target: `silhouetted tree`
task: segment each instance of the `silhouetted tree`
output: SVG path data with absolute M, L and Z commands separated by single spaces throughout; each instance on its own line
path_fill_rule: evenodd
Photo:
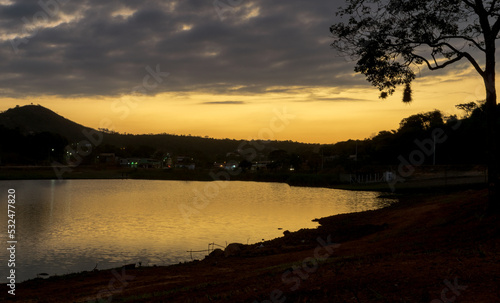
M 413 115 L 407 118 L 402 119 L 400 123 L 400 131 L 405 131 L 409 130 L 414 131 L 424 131 L 431 130 L 444 124 L 443 117 L 442 113 L 438 110 L 435 111 Z
M 467 103 L 459 104 L 455 106 L 457 109 L 464 110 L 466 114 L 465 115 L 466 118 L 470 116 L 474 110 L 478 107 L 477 103 L 473 102 L 471 102 Z
M 330 30 L 334 35 L 333 47 L 357 60 L 355 71 L 364 74 L 371 83 L 381 91 L 381 99 L 393 94 L 397 86 L 404 85 L 403 102 L 411 102 L 411 83 L 416 77 L 416 71 L 421 65 L 425 65 L 431 70 L 441 69 L 464 59 L 468 61 L 482 78 L 486 89 L 486 107 L 488 130 L 488 183 L 490 208 L 500 209 L 498 199 L 498 183 L 496 154 L 497 150 L 495 126 L 497 122 L 496 104 L 495 67 L 496 40 L 500 31 L 500 1 L 494 0 L 483 1 L 479 0 L 347 0 L 347 5 L 339 10 L 337 15 L 345 20 L 331 26 Z

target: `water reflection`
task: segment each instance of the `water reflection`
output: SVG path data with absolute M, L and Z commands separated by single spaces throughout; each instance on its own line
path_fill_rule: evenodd
M 94 269 L 96 262 L 99 269 L 115 267 L 140 261 L 144 264 L 166 265 L 191 259 L 186 251 L 204 249 L 212 242 L 223 245 L 233 242 L 250 243 L 282 236 L 282 231 L 277 228 L 293 231 L 302 228 L 311 228 L 318 225 L 312 219 L 337 214 L 379 208 L 393 201 L 385 199 L 377 199 L 377 193 L 367 192 L 356 192 L 319 188 L 299 188 L 277 183 L 226 182 L 207 201 L 206 206 L 189 215 L 189 221 L 179 208 L 183 205 L 192 205 L 197 192 L 203 192 L 209 182 L 127 180 L 74 180 L 64 181 L 0 181 L 0 188 L 5 192 L 10 188 L 15 188 L 17 193 L 16 212 L 16 225 L 18 240 L 17 270 L 20 280 L 36 277 L 36 273 L 62 274 Z M 6 219 L 0 222 L 1 230 L 6 230 Z M 0 202 L 0 207 L 6 207 L 6 198 Z M 4 263 L 6 255 L 2 253 L 0 262 Z

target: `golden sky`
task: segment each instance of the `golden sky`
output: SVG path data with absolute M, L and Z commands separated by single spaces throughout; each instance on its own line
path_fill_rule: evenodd
M 367 85 L 362 88 L 354 88 L 340 92 L 331 89 L 308 87 L 297 87 L 293 93 L 267 93 L 255 95 L 236 95 L 185 93 L 162 93 L 155 96 L 84 98 L 41 97 L 20 99 L 11 98 L 3 99 L 1 109 L 5 110 L 16 105 L 39 104 L 49 108 L 61 115 L 80 124 L 94 128 L 105 126 L 121 133 L 164 133 L 237 139 L 266 139 L 289 140 L 310 143 L 331 143 L 351 139 L 365 139 L 382 130 L 397 129 L 401 119 L 413 114 L 439 109 L 446 114 L 464 114 L 454 108 L 456 104 L 484 99 L 484 88 L 479 77 L 450 82 L 434 77 L 427 77 L 416 81 L 413 87 L 414 101 L 410 104 L 402 103 L 399 91 L 385 100 L 378 99 L 378 90 Z M 290 115 L 288 124 L 273 120 L 277 112 Z M 320 100 L 335 95 L 346 100 L 331 102 Z M 231 103 L 236 98 L 240 103 Z M 360 86 L 365 84 L 361 77 Z M 274 121 L 274 130 L 270 124 Z
M 232 1 L 230 5 L 214 6 L 211 0 L 199 6 L 190 1 L 171 0 L 165 1 L 104 2 L 97 0 L 84 0 L 77 2 L 66 2 L 48 10 L 35 2 L 23 5 L 10 1 L 0 2 L 0 58 L 0 110 L 32 103 L 44 106 L 75 122 L 94 128 L 105 126 L 121 133 L 166 133 L 184 135 L 207 136 L 217 138 L 290 140 L 311 143 L 331 143 L 351 139 L 364 139 L 383 130 L 397 129 L 401 119 L 417 113 L 438 109 L 447 114 L 460 114 L 453 105 L 485 99 L 481 78 L 465 61 L 434 74 L 423 68 L 413 86 L 413 104 L 401 103 L 402 89 L 386 100 L 380 100 L 378 91 L 364 80 L 364 76 L 353 74 L 355 62 L 340 56 L 330 46 L 333 40 L 328 28 L 335 22 L 335 12 L 344 1 L 311 1 L 291 0 L 276 2 L 259 0 L 247 1 Z M 295 116 L 284 125 L 277 124 L 276 111 Z M 43 15 L 47 18 L 34 18 Z

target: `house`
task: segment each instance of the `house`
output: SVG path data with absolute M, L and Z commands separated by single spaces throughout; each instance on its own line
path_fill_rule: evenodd
M 158 169 L 161 168 L 161 161 L 156 159 L 144 158 L 122 158 L 124 159 L 120 159 L 120 166 L 128 167 L 133 168 L 143 168 L 147 169 L 154 168 Z
M 178 168 L 182 168 L 190 170 L 194 170 L 195 168 L 195 166 L 194 159 L 190 157 L 184 156 L 178 156 L 176 160 L 175 167 Z

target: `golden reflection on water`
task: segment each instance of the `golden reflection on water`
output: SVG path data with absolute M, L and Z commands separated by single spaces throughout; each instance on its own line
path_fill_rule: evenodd
M 24 271 L 20 275 L 25 279 L 34 277 L 38 271 L 61 274 L 92 269 L 98 262 L 100 269 L 119 266 L 140 261 L 144 264 L 165 265 L 190 260 L 190 254 L 185 251 L 207 249 L 209 242 L 224 246 L 232 242 L 253 243 L 282 236 L 284 230 L 294 231 L 303 228 L 312 228 L 318 226 L 311 219 L 343 213 L 379 208 L 391 201 L 376 198 L 378 194 L 370 192 L 357 192 L 318 188 L 291 187 L 280 183 L 155 181 L 145 180 L 81 180 L 53 181 L 11 181 L 0 183 L 2 188 L 15 188 L 17 193 L 17 229 L 20 264 Z M 1 207 L 5 206 L 6 201 L 1 201 Z

